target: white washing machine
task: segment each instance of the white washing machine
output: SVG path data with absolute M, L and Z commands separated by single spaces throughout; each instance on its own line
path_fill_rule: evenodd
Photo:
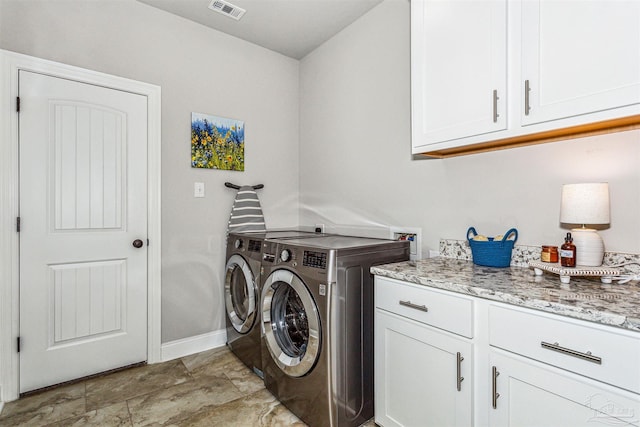
M 263 278 L 261 302 L 262 332 L 262 363 L 265 385 L 285 406 L 311 427 L 359 426 L 373 417 L 373 329 L 374 301 L 373 276 L 369 273 L 370 266 L 409 260 L 409 242 L 339 236 L 327 236 L 312 239 L 296 239 L 265 241 L 263 249 Z
M 282 239 L 323 236 L 312 232 L 295 230 L 274 230 L 265 232 L 258 232 L 230 233 L 227 242 L 224 295 L 225 300 L 227 345 L 238 358 L 258 375 L 262 377 L 260 314 L 259 306 L 260 300 L 260 278 L 263 242 L 267 239 L 273 238 Z

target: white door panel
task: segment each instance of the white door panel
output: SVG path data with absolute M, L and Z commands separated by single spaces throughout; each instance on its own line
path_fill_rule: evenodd
M 525 80 L 529 81 L 529 101 L 530 111 L 523 111 L 522 120 L 523 126 L 571 117 L 633 105 L 640 103 L 640 4 L 637 0 L 605 1 L 583 1 L 529 0 L 522 3 L 522 93 L 526 93 Z M 606 30 L 606 37 L 601 36 Z
M 56 265 L 50 266 L 50 276 L 52 292 L 49 293 L 48 310 L 50 314 L 49 325 L 55 329 L 49 332 L 49 346 L 53 347 L 80 341 L 88 337 L 109 336 L 123 332 L 126 326 L 126 319 L 123 315 L 123 286 L 126 281 L 126 260 L 117 260 L 76 264 Z
M 24 392 L 110 369 L 146 360 L 147 350 L 147 248 L 133 248 L 132 243 L 136 238 L 146 242 L 147 233 L 146 200 L 147 100 L 144 96 L 30 72 L 20 71 L 19 86 L 21 103 L 20 122 L 20 214 L 22 221 L 20 237 L 20 391 Z
M 413 148 L 506 129 L 507 123 L 506 111 L 507 59 L 507 1 L 503 0 L 468 1 L 411 1 L 412 29 L 412 104 Z
M 55 185 L 55 230 L 80 229 L 122 228 L 123 144 L 125 140 L 126 116 L 123 112 L 111 111 L 88 105 L 54 102 L 51 106 L 51 118 L 56 130 L 52 172 Z M 77 144 L 78 139 L 87 140 L 87 144 Z M 80 163 L 75 159 L 84 159 Z

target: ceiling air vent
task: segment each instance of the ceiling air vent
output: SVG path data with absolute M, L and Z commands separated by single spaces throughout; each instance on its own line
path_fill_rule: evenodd
M 225 1 L 221 0 L 212 0 L 208 7 L 213 10 L 220 13 L 232 18 L 238 20 L 243 16 L 246 10 Z

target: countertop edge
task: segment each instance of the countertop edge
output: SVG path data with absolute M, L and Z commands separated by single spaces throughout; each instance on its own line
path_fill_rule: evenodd
M 371 274 L 456 293 L 536 310 L 558 315 L 615 327 L 640 333 L 640 319 L 607 312 L 605 311 L 588 309 L 532 298 L 525 298 L 508 293 L 481 287 L 465 285 L 445 280 L 404 273 L 397 272 L 386 269 L 382 266 L 375 266 L 370 269 Z

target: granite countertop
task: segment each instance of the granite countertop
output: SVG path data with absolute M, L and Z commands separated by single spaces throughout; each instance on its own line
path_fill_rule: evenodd
M 549 273 L 537 277 L 531 268 L 521 267 L 495 268 L 475 265 L 470 261 L 447 258 L 431 258 L 417 261 L 409 261 L 372 267 L 371 273 L 390 278 L 519 306 L 640 332 L 640 286 L 634 282 L 623 284 L 602 284 L 599 278 L 572 278 L 570 284 L 561 284 L 559 276 Z

